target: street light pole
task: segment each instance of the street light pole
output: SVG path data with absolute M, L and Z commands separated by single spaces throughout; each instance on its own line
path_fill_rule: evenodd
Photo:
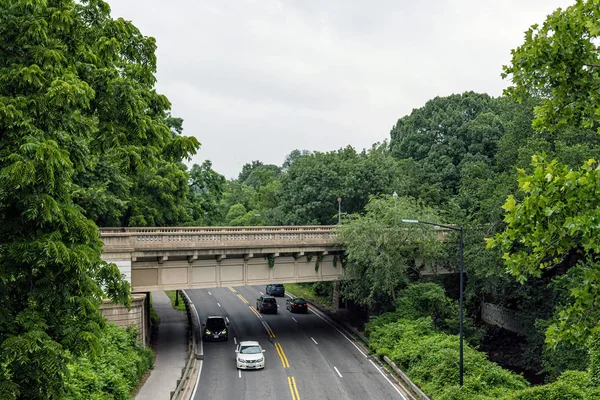
M 392 196 L 394 200 L 394 208 L 396 208 L 396 200 L 398 196 L 397 192 L 395 190 L 392 195 Z
M 464 338 L 463 321 L 463 271 L 464 267 L 463 262 L 463 249 L 464 245 L 463 240 L 463 227 L 459 225 L 459 227 L 434 223 L 416 220 L 401 219 L 401 221 L 405 223 L 419 223 L 448 229 L 459 232 L 460 238 L 459 242 L 460 250 L 460 264 L 459 271 L 460 275 L 459 282 L 459 299 L 460 305 L 459 316 L 460 320 L 459 327 L 459 336 L 460 340 L 459 351 L 459 383 L 462 388 L 463 384 L 463 352 L 464 348 L 463 343 Z
M 337 200 L 338 202 L 338 225 L 341 224 L 341 204 L 342 200 L 341 196 L 338 196 Z
M 463 228 L 461 225 L 459 229 L 460 237 L 460 272 L 459 284 L 460 288 L 459 292 L 460 302 L 460 329 L 459 327 L 460 335 L 460 340 L 459 363 L 459 383 L 462 388 L 463 384 L 463 246 Z

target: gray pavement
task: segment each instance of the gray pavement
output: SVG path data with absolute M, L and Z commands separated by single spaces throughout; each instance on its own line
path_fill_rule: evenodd
M 151 292 L 153 307 L 156 313 L 160 318 L 160 323 L 158 327 L 155 367 L 148 379 L 135 397 L 135 400 L 170 400 L 170 393 L 175 390 L 177 381 L 181 376 L 186 361 L 188 349 L 188 339 L 186 330 L 187 320 L 185 312 L 173 308 L 170 300 L 163 291 Z
M 351 340 L 339 332 L 326 321 L 312 311 L 307 314 L 292 314 L 285 309 L 285 298 L 276 298 L 280 307 L 277 314 L 256 314 L 252 309 L 264 286 L 230 288 L 196 289 L 186 291 L 198 308 L 201 320 L 208 315 L 223 315 L 229 319 L 229 341 L 204 343 L 204 364 L 197 394 L 194 400 L 278 400 L 282 399 L 289 400 L 364 400 L 368 399 L 387 400 L 406 400 L 410 396 L 404 396 L 396 386 L 390 382 L 379 366 Z M 235 360 L 235 343 L 244 340 L 258 340 L 266 351 L 265 355 L 266 365 L 264 370 L 252 371 L 237 371 Z

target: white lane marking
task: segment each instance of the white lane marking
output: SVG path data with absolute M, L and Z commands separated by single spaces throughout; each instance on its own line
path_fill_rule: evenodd
M 200 360 L 199 365 L 199 369 L 196 381 L 194 387 L 194 389 L 191 395 L 191 399 L 194 399 L 199 385 L 199 382 L 202 370 L 203 362 L 203 360 Z
M 209 290 L 208 294 L 212 296 L 211 292 Z
M 384 373 L 373 361 L 374 360 L 369 360 L 371 363 L 380 373 L 386 380 L 398 393 L 403 398 L 401 399 L 407 400 L 405 396 L 402 393 L 397 387 L 397 386 L 393 384 L 390 380 Z
M 259 291 L 260 294 L 263 295 L 264 295 L 264 293 Z
M 239 378 L 241 378 L 241 370 L 238 370 Z
M 277 307 L 280 308 L 280 306 L 281 305 L 277 304 Z
M 342 375 L 337 368 L 337 367 L 334 366 L 334 369 L 339 376 L 341 379 L 342 377 Z
M 230 322 L 228 318 L 229 317 L 224 318 L 226 319 L 227 323 L 229 323 Z
M 298 322 L 293 316 L 292 318 L 297 324 Z
M 220 308 L 221 306 L 219 302 L 218 301 L 217 304 Z
M 312 337 L 311 336 L 312 341 L 316 344 L 318 345 L 318 342 Z
M 238 345 L 237 344 L 237 340 L 235 336 L 234 338 L 234 344 Z
M 351 340 L 341 331 L 339 329 L 324 318 L 318 314 L 311 310 L 312 313 L 324 321 L 335 329 L 347 340 L 366 358 L 368 358 L 368 356 Z

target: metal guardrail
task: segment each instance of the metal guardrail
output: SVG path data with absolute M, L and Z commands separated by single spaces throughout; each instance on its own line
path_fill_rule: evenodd
M 189 352 L 185 367 L 183 369 L 181 378 L 178 382 L 176 389 L 171 394 L 171 400 L 188 400 L 192 399 L 197 381 L 195 378 L 200 371 L 203 358 L 202 344 L 201 339 L 201 325 L 197 311 L 194 304 L 185 291 L 181 291 L 182 298 L 186 307 L 188 319 L 188 326 L 191 332 L 191 341 L 189 347 Z

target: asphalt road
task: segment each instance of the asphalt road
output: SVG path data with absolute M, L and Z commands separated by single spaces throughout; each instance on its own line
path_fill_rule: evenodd
M 285 309 L 285 298 L 277 298 L 279 307 L 278 314 L 260 314 L 252 310 L 265 286 L 186 290 L 196 307 L 202 321 L 209 315 L 222 315 L 229 319 L 229 341 L 203 343 L 204 360 L 196 395 L 194 400 L 281 399 L 303 400 L 330 399 L 334 400 L 353 399 L 357 400 L 378 399 L 406 399 L 399 388 L 382 373 L 381 368 L 346 336 L 334 327 L 316 311 L 305 314 L 293 314 Z M 265 369 L 253 371 L 237 370 L 235 360 L 235 343 L 245 340 L 257 340 L 265 350 Z

